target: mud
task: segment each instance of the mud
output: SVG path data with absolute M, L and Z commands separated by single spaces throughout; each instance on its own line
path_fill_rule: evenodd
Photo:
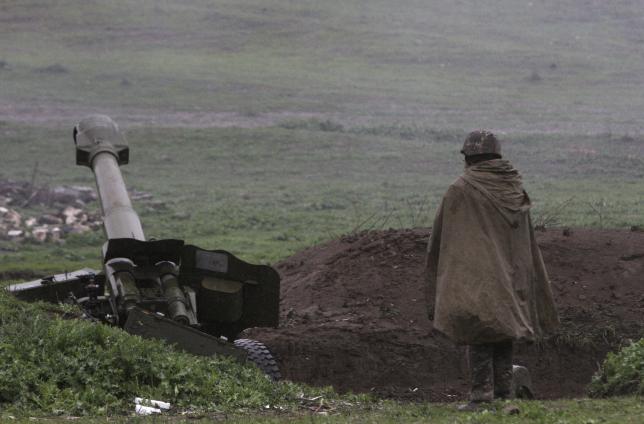
M 383 396 L 418 400 L 447 401 L 463 398 L 467 392 L 467 367 L 464 347 L 456 346 L 432 329 L 431 322 L 427 319 L 422 277 L 424 253 L 429 235 L 428 229 L 367 232 L 348 236 L 303 251 L 276 265 L 282 277 L 281 324 L 280 329 L 250 329 L 247 335 L 265 342 L 276 355 L 286 378 L 316 385 L 332 385 L 341 391 L 372 392 Z M 605 355 L 627 341 L 644 335 L 641 317 L 644 313 L 644 232 L 623 230 L 558 229 L 538 233 L 538 238 L 550 275 L 562 323 L 557 333 L 539 343 L 519 344 L 515 347 L 516 362 L 530 367 L 538 398 L 552 398 L 580 396 Z

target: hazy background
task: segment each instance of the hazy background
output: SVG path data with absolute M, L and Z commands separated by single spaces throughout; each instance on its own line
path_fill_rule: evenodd
M 0 2 L 0 178 L 29 179 L 38 161 L 37 184 L 94 184 L 88 170 L 74 166 L 71 129 L 85 114 L 109 113 L 127 132 L 132 145 L 131 162 L 124 170 L 129 187 L 149 192 L 167 205 L 165 211 L 137 203 L 148 236 L 185 238 L 208 247 L 227 248 L 251 260 L 274 261 L 317 242 L 360 229 L 431 225 L 434 210 L 447 186 L 463 169 L 458 152 L 465 132 L 486 127 L 500 134 L 508 157 L 521 169 L 535 205 L 535 220 L 553 224 L 628 228 L 644 224 L 644 142 L 641 116 L 644 109 L 644 3 L 640 1 L 558 0 L 438 1 L 384 0 L 300 1 L 288 0 L 46 1 L 24 0 Z M 5 243 L 0 268 L 43 267 L 96 260 L 102 234 L 72 238 L 65 246 L 26 245 L 16 249 Z
M 93 109 L 106 112 L 119 119 L 145 124 L 205 126 L 253 126 L 276 122 L 285 117 L 331 117 L 348 124 L 407 122 L 442 128 L 490 127 L 502 132 L 593 133 L 641 131 L 644 73 L 644 4 L 640 1 L 561 0 L 433 1 L 332 0 L 324 1 L 254 0 L 216 1 L 25 1 L 4 1 L 0 6 L 0 59 L 5 62 L 1 75 L 2 114 L 5 120 L 56 123 Z

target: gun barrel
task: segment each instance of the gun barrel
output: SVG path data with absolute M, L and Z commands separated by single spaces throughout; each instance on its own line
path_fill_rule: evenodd
M 129 149 L 125 139 L 112 119 L 104 115 L 92 115 L 82 120 L 74 130 L 74 138 L 76 146 L 76 158 L 77 164 L 90 167 L 94 173 L 100 201 L 103 218 L 105 234 L 108 239 L 129 238 L 145 241 L 144 234 L 140 220 L 133 208 L 119 166 L 128 162 L 129 156 Z
M 94 159 L 92 165 L 96 180 L 102 210 L 105 232 L 108 239 L 121 238 L 131 238 L 139 240 L 145 240 L 144 234 L 140 220 L 133 208 L 118 164 L 114 156 L 108 153 L 99 153 Z

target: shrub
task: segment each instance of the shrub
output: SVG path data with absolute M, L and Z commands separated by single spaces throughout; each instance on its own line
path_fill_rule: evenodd
M 617 353 L 609 353 L 603 363 L 599 371 L 594 375 L 589 388 L 589 394 L 593 397 L 601 397 L 627 395 L 631 394 L 640 395 L 644 394 L 644 338 L 623 348 Z

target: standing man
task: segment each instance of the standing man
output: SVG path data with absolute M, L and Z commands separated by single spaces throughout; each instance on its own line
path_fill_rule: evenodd
M 523 188 L 520 173 L 506 160 L 502 159 L 500 145 L 494 134 L 485 130 L 469 133 L 460 152 L 465 156 L 465 172 L 448 189 L 436 214 L 427 252 L 427 272 L 429 312 L 434 327 L 456 343 L 468 345 L 468 355 L 471 378 L 470 403 L 462 406 L 461 410 L 476 410 L 480 403 L 511 396 L 512 374 L 512 349 L 514 340 L 532 340 L 556 328 L 559 322 L 545 266 L 535 239 L 529 211 L 532 203 Z

